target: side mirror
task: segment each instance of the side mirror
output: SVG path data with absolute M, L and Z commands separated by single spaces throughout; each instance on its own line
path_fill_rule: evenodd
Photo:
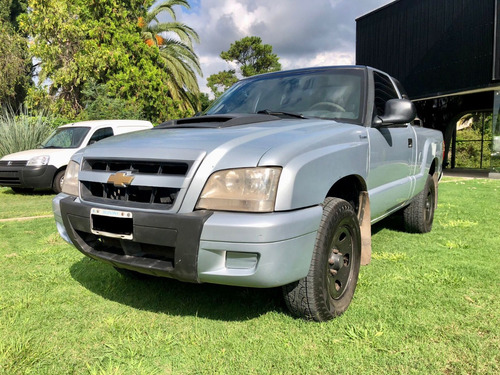
M 406 99 L 391 99 L 386 102 L 385 109 L 385 114 L 382 116 L 376 116 L 373 123 L 374 127 L 390 126 L 395 125 L 402 125 L 408 123 L 412 121 L 416 118 L 416 108 L 414 104 L 410 100 Z

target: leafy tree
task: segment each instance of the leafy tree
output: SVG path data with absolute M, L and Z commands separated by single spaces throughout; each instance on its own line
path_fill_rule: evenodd
M 207 86 L 211 89 L 214 94 L 216 98 L 218 97 L 226 90 L 231 86 L 238 81 L 235 70 L 231 70 L 227 71 L 225 70 L 218 73 L 212 75 L 208 77 L 207 82 Z
M 30 93 L 38 102 L 50 101 L 52 109 L 69 117 L 75 118 L 83 111 L 88 100 L 88 85 L 103 85 L 106 92 L 100 94 L 132 103 L 149 119 L 154 122 L 160 122 L 170 118 L 185 116 L 187 112 L 174 99 L 168 85 L 170 78 L 168 72 L 163 69 L 158 49 L 151 48 L 144 43 L 137 21 L 141 17 L 145 17 L 152 0 L 74 0 L 69 2 L 64 0 L 29 0 L 30 13 L 20 17 L 20 27 L 33 38 L 29 51 L 39 60 L 38 88 Z
M 17 16 L 26 9 L 26 4 L 18 0 L 0 0 L 0 105 L 11 105 L 16 109 L 23 102 L 27 89 L 30 84 L 30 75 L 31 63 L 27 53 L 27 45 L 26 40 L 17 32 Z
M 144 119 L 143 110 L 138 102 L 127 101 L 123 99 L 111 97 L 107 94 L 109 90 L 105 84 L 97 84 L 93 81 L 88 83 L 87 83 L 82 91 L 85 97 L 85 109 L 80 113 L 79 120 L 86 120 L 109 119 Z
M 247 77 L 259 74 L 281 70 L 281 66 L 278 56 L 272 52 L 272 46 L 267 44 L 262 44 L 262 38 L 255 36 L 241 38 L 242 39 L 231 44 L 230 48 L 226 51 L 221 52 L 220 57 L 228 62 L 232 62 L 237 64 L 242 77 Z M 230 70 L 228 71 L 223 71 L 213 75 L 208 78 L 208 85 L 211 89 L 216 97 L 220 96 L 230 85 L 237 81 L 236 70 Z
M 0 0 L 0 18 L 4 21 L 8 22 L 13 26 L 16 31 L 18 31 L 18 26 L 17 17 L 21 14 L 26 12 L 27 8 L 27 0 Z
M 198 99 L 200 103 L 201 109 L 200 107 L 200 111 L 204 111 L 206 109 L 210 106 L 212 102 L 210 99 L 208 94 L 204 93 L 200 93 Z
M 179 5 L 189 9 L 189 3 L 185 0 L 166 0 L 149 10 L 145 17 L 140 17 L 138 23 L 142 30 L 142 35 L 146 44 L 151 47 L 157 47 L 159 50 L 160 61 L 162 66 L 169 74 L 171 78 L 168 82 L 168 86 L 173 98 L 185 104 L 183 108 L 188 109 L 195 110 L 197 106 L 196 102 L 193 103 L 189 100 L 194 96 L 189 96 L 186 90 L 196 95 L 199 93 L 199 89 L 196 74 L 202 75 L 201 69 L 198 58 L 193 49 L 193 41 L 199 42 L 199 36 L 193 29 L 186 25 L 176 21 L 176 16 L 173 7 Z M 169 22 L 158 22 L 158 16 L 164 13 L 168 13 L 173 20 Z
M 237 63 L 241 71 L 242 77 L 248 77 L 253 75 L 281 70 L 281 65 L 279 62 L 279 58 L 276 54 L 272 53 L 272 46 L 267 44 L 262 44 L 262 40 L 260 37 L 253 36 L 249 37 L 245 37 L 240 40 L 232 43 L 228 51 L 223 51 L 220 55 L 221 58 L 229 62 L 233 61 Z
M 17 93 L 26 83 L 25 79 L 29 71 L 26 62 L 26 56 L 25 43 L 24 39 L 17 35 L 8 23 L 0 21 L 0 104 L 13 103 Z

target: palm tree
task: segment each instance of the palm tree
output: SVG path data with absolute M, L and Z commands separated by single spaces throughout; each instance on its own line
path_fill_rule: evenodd
M 173 7 L 177 5 L 183 6 L 188 9 L 190 8 L 189 3 L 185 0 L 167 0 L 155 7 L 149 10 L 145 17 L 140 17 L 138 24 L 140 28 L 141 26 L 143 39 L 148 46 L 159 48 L 160 59 L 162 66 L 169 74 L 171 78 L 168 83 L 169 89 L 173 99 L 182 103 L 183 109 L 196 110 L 197 105 L 191 102 L 191 97 L 198 97 L 199 88 L 195 73 L 202 75 L 201 69 L 198 58 L 193 49 L 193 41 L 199 42 L 199 36 L 191 27 L 176 21 L 176 16 Z M 158 15 L 165 12 L 169 14 L 173 21 L 167 22 L 158 22 Z M 196 95 L 188 95 L 189 92 Z

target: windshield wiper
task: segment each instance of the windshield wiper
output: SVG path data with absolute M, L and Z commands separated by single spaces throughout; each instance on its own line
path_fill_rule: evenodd
M 267 109 L 263 109 L 265 110 L 260 110 L 256 113 L 259 114 L 261 114 L 272 115 L 280 117 L 281 116 L 298 118 L 302 119 L 306 119 L 308 117 L 303 116 L 302 114 L 291 112 L 278 111 L 274 111 Z

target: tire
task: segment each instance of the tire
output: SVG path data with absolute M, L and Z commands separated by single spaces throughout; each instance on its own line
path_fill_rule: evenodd
M 427 233 L 431 231 L 434 217 L 434 213 L 437 202 L 437 188 L 431 175 L 428 175 L 424 189 L 413 200 L 403 211 L 405 230 L 411 233 Z
M 358 219 L 351 205 L 344 200 L 337 198 L 327 198 L 323 204 L 323 213 L 318 232 L 308 275 L 299 281 L 283 286 L 283 293 L 286 304 L 293 315 L 309 320 L 322 321 L 327 321 L 340 315 L 347 309 L 354 295 L 359 273 L 361 253 L 361 239 Z
M 57 194 L 61 192 L 62 192 L 62 185 L 64 180 L 65 170 L 60 170 L 55 176 L 53 182 L 52 190 Z

